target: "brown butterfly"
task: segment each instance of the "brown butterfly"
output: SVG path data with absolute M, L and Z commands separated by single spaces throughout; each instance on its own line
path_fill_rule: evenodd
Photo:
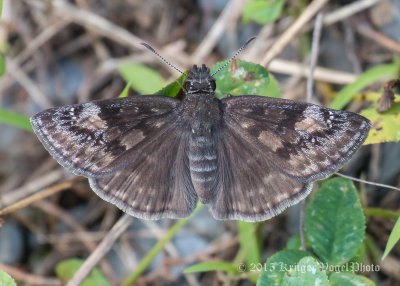
M 187 73 L 183 86 L 187 96 L 182 100 L 160 95 L 144 95 L 96 101 L 44 110 L 31 118 L 33 128 L 46 149 L 59 163 L 76 174 L 88 177 L 91 187 L 101 198 L 114 204 L 127 213 L 143 219 L 180 218 L 190 216 L 198 200 L 209 206 L 214 217 L 218 219 L 235 219 L 249 221 L 259 221 L 271 218 L 307 196 L 310 192 L 314 181 L 326 178 L 343 166 L 366 139 L 371 125 L 369 120 L 355 113 L 335 110 L 308 103 L 258 96 L 246 95 L 217 99 L 214 93 L 217 84 L 206 65 L 195 66 Z

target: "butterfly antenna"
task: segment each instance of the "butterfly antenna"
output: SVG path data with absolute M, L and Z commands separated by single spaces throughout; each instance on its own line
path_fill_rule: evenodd
M 246 47 L 246 46 L 256 38 L 256 36 L 252 36 L 254 37 L 249 38 L 246 42 L 231 58 L 222 66 L 211 75 L 212 76 L 213 76 L 219 72 L 231 63 Z
M 157 52 L 149 45 L 145 43 L 141 43 L 141 45 L 142 45 L 152 52 L 160 58 L 162 59 L 162 61 L 172 68 L 174 69 L 183 75 L 187 77 L 188 77 L 188 75 L 177 68 L 168 61 Z

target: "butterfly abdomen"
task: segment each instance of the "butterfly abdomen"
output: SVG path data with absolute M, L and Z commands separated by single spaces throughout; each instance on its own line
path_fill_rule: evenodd
M 190 173 L 193 185 L 202 203 L 207 204 L 213 197 L 213 192 L 214 186 L 217 176 L 217 156 L 214 138 L 210 135 L 202 135 L 192 134 L 189 143 L 189 159 Z
M 215 97 L 214 93 L 207 93 L 189 94 L 184 100 L 184 119 L 190 127 L 190 135 L 188 153 L 191 180 L 195 190 L 200 200 L 204 204 L 209 203 L 214 197 L 215 187 L 217 180 L 217 155 L 215 137 L 214 133 L 221 121 L 222 117 L 219 100 Z

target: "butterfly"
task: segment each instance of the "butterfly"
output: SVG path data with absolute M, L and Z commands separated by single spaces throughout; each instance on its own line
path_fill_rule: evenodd
M 209 69 L 204 64 L 200 67 L 194 65 L 186 75 L 183 85 L 186 95 L 182 100 L 161 95 L 142 95 L 94 101 L 81 104 L 51 108 L 38 113 L 31 118 L 33 129 L 44 146 L 60 164 L 74 173 L 88 178 L 91 188 L 103 199 L 114 204 L 123 211 L 133 216 L 144 219 L 181 218 L 188 217 L 194 210 L 198 201 L 208 206 L 215 219 L 229 219 L 255 222 L 271 218 L 304 198 L 310 193 L 314 181 L 326 178 L 343 166 L 363 143 L 367 136 L 371 125 L 369 120 L 355 113 L 331 109 L 303 102 L 252 95 L 233 96 L 219 100 L 215 96 L 216 83 Z

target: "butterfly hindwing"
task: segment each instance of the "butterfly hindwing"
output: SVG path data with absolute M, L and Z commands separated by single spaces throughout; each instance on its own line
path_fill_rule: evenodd
M 278 214 L 291 205 L 295 204 L 309 194 L 311 190 L 312 184 L 296 181 L 279 171 L 259 149 L 242 139 L 240 134 L 228 126 L 220 130 L 217 140 L 219 177 L 217 185 L 216 194 L 210 205 L 211 211 L 214 217 L 218 219 L 234 219 L 254 222 L 268 219 Z
M 127 165 L 132 157 L 153 140 L 167 132 L 178 118 L 176 114 L 180 101 L 169 97 L 153 95 L 145 95 L 94 101 L 86 103 L 48 109 L 37 114 L 30 119 L 35 132 L 46 148 L 59 163 L 76 174 L 91 177 L 103 177 L 113 173 Z
M 174 218 L 181 218 L 189 216 L 196 207 L 197 200 L 197 196 L 190 178 L 188 158 L 188 143 L 189 137 L 186 128 L 173 127 L 169 132 L 159 137 L 142 149 L 140 153 L 123 169 L 110 176 L 102 178 L 89 178 L 92 189 L 102 198 L 116 205 L 125 212 L 137 217 L 147 219 Z
M 275 167 L 296 180 L 309 182 L 325 178 L 340 168 L 353 154 L 361 145 L 367 137 L 370 126 L 370 122 L 360 115 L 350 112 L 334 110 L 317 105 L 281 99 L 257 96 L 240 96 L 222 99 L 224 114 L 224 122 L 238 133 L 242 139 L 262 152 Z

